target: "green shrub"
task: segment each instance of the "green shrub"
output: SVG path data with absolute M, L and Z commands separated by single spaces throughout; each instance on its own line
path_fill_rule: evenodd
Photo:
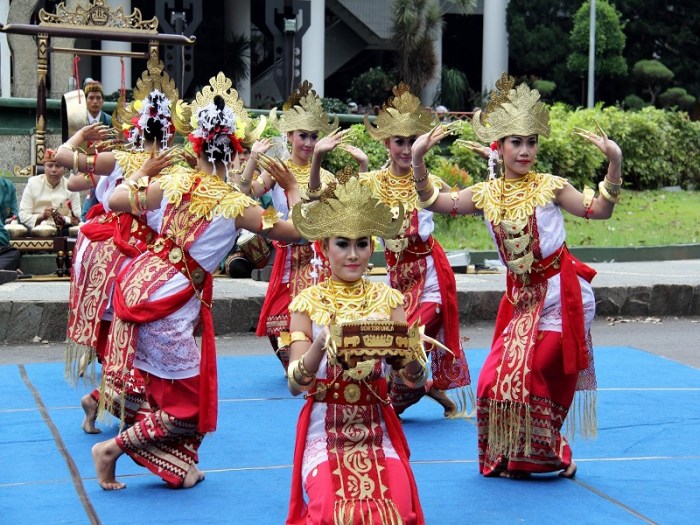
M 395 79 L 386 72 L 380 67 L 370 69 L 354 78 L 348 90 L 348 96 L 353 100 L 359 104 L 370 107 L 383 104 L 390 95 L 393 87 L 396 84 Z
M 329 97 L 321 99 L 323 109 L 330 114 L 345 114 L 349 113 L 348 106 L 345 102 L 336 98 Z
M 623 101 L 623 108 L 634 111 L 635 110 L 639 110 L 644 107 L 648 105 L 642 98 L 634 94 L 632 94 L 625 97 Z

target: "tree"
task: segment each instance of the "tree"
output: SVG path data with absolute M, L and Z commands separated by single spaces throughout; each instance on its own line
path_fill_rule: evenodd
M 448 4 L 452 4 L 465 13 L 474 7 L 476 0 L 394 0 L 392 6 L 393 39 L 398 57 L 397 64 L 397 75 L 400 80 L 408 84 L 414 94 L 419 94 L 428 81 L 433 77 L 437 63 L 437 59 L 433 45 L 437 30 L 441 27 L 442 19 Z
M 697 2 L 693 0 L 667 0 L 663 2 L 651 2 L 647 0 L 616 0 L 615 5 L 625 19 L 625 32 L 627 39 L 625 54 L 630 64 L 646 59 L 658 59 L 674 73 L 674 83 L 683 86 L 692 96 L 700 97 L 700 32 L 700 11 L 697 7 Z
M 569 35 L 573 26 L 573 16 L 580 5 L 580 0 L 510 0 L 507 9 L 507 28 L 509 36 L 509 72 L 516 77 L 541 78 L 555 83 L 557 89 L 550 95 L 554 98 L 573 104 L 578 100 L 574 77 L 565 65 L 570 52 Z
M 667 90 L 659 96 L 659 102 L 662 107 L 668 108 L 672 108 L 674 107 L 684 111 L 688 111 L 696 101 L 696 98 L 688 93 L 684 88 L 674 87 Z
M 622 54 L 626 41 L 620 14 L 607 0 L 596 0 L 595 67 L 595 74 L 596 86 L 602 80 L 626 75 L 628 68 L 625 58 Z M 574 16 L 574 23 L 570 38 L 572 52 L 567 61 L 567 65 L 570 70 L 582 78 L 586 77 L 589 67 L 590 1 L 586 0 L 581 6 Z
M 441 77 L 441 86 L 439 96 L 439 102 L 454 111 L 460 111 L 466 109 L 467 98 L 470 90 L 467 76 L 461 71 L 455 68 L 443 67 Z
M 655 106 L 657 97 L 664 85 L 670 83 L 674 76 L 674 73 L 658 60 L 639 60 L 633 67 L 633 72 L 635 79 L 639 85 L 643 86 L 642 92 L 647 92 L 650 96 L 650 103 Z

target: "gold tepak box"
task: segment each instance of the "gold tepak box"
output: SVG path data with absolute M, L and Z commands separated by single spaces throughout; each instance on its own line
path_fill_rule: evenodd
M 393 357 L 409 358 L 413 355 L 412 347 L 419 338 L 418 325 L 410 326 L 406 322 L 388 321 L 357 321 L 330 325 L 330 335 L 332 343 L 336 349 L 338 357 L 343 359 L 356 358 L 363 360 L 370 358 Z

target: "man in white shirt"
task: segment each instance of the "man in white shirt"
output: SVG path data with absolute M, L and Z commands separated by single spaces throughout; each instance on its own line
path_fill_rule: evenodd
M 87 124 L 91 124 L 97 122 L 111 126 L 112 124 L 112 117 L 101 110 L 104 104 L 104 96 L 102 84 L 98 81 L 89 78 L 85 83 L 83 90 L 86 96 L 87 108 L 88 112 L 87 119 Z
M 64 177 L 64 168 L 54 162 L 55 150 L 47 149 L 45 153 L 44 174 L 31 177 L 28 181 L 23 193 L 19 209 L 19 219 L 29 230 L 43 223 L 56 226 L 58 235 L 67 233 L 68 227 L 79 223 L 79 216 L 81 208 L 80 194 L 67 190 L 67 181 Z

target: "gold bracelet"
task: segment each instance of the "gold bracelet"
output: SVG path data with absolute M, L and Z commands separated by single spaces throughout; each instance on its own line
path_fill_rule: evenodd
M 300 373 L 302 378 L 313 378 L 315 375 L 315 373 L 309 373 L 304 364 L 304 361 L 306 353 L 302 355 L 298 361 L 298 363 L 297 367 Z
M 615 196 L 619 195 L 621 191 L 622 184 L 622 180 L 618 183 L 613 183 L 608 180 L 607 176 L 603 179 L 603 183 L 610 195 Z
M 308 383 L 304 383 L 303 380 L 298 380 L 295 374 L 298 372 L 298 364 L 299 360 L 296 360 L 289 363 L 287 371 L 287 378 L 289 383 L 295 390 L 300 391 L 308 391 L 311 387 L 313 383 L 313 377 Z
M 75 152 L 76 150 L 75 146 L 72 145 L 67 143 L 64 143 L 59 146 L 58 145 L 57 151 L 63 148 L 69 149 L 70 151 Z
M 604 199 L 613 204 L 619 203 L 620 199 L 619 194 L 615 195 L 610 194 L 605 186 L 602 180 L 599 184 L 599 193 Z
M 320 197 L 324 190 L 324 187 L 323 182 L 317 189 L 313 190 L 311 189 L 309 185 L 307 185 L 306 192 L 308 197 L 311 198 L 316 198 Z
M 426 169 L 422 177 L 415 178 L 413 179 L 415 184 L 417 184 L 420 182 L 427 180 L 429 176 L 429 173 Z M 415 176 L 415 171 L 414 174 Z
M 438 187 L 434 185 L 432 195 L 426 200 L 422 200 L 420 193 L 418 196 L 417 207 L 423 209 L 428 208 L 434 204 L 438 197 L 440 192 Z
M 93 155 L 87 155 L 86 160 L 86 171 L 90 173 L 93 173 L 95 168 L 95 163 L 96 155 L 92 154 Z
M 72 171 L 77 174 L 79 170 L 79 154 L 78 150 L 74 150 L 73 155 L 73 167 Z

